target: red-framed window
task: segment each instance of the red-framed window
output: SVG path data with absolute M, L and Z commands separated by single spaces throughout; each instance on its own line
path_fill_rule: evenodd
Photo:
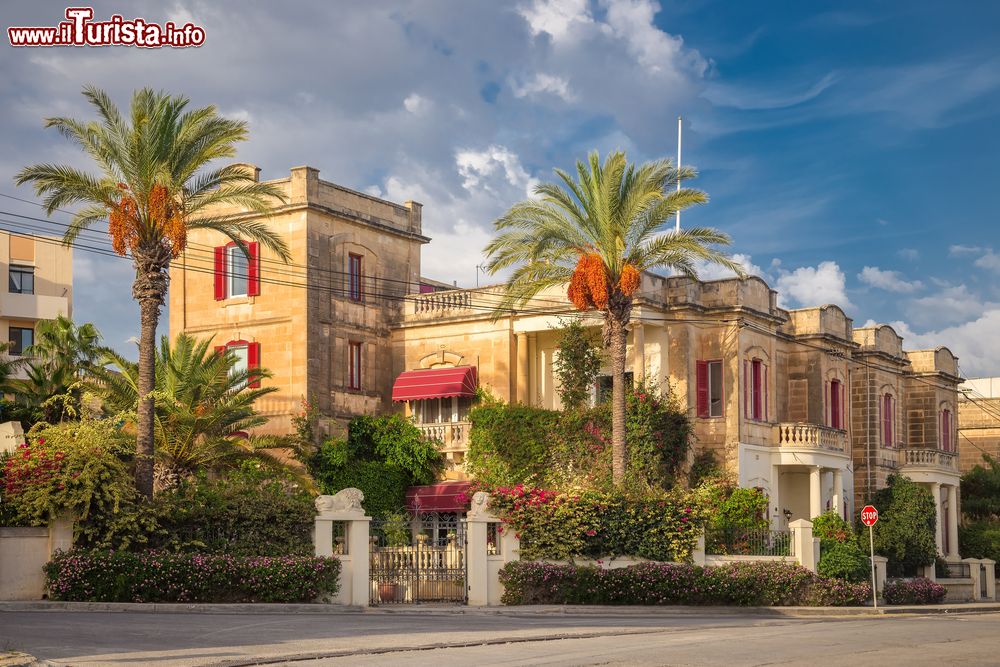
M 766 421 L 768 417 L 768 367 L 760 358 L 744 361 L 744 411 L 748 418 L 759 421 Z
M 895 399 L 891 394 L 887 393 L 882 396 L 881 404 L 882 442 L 883 446 L 888 447 L 894 446 L 895 442 L 894 438 L 895 436 L 894 430 L 895 422 Z
M 724 391 L 722 375 L 722 360 L 717 360 L 696 361 L 696 410 L 698 418 L 724 417 Z
M 952 432 L 952 426 L 951 411 L 948 409 L 943 409 L 941 412 L 940 424 L 941 422 L 941 448 L 945 451 L 953 451 Z
M 843 429 L 842 383 L 838 380 L 831 380 L 830 385 L 830 420 L 829 424 L 832 428 L 839 429 Z
M 234 242 L 221 246 L 214 248 L 214 293 L 216 301 L 235 297 L 260 295 L 260 265 L 259 244 L 255 242 L 246 242 L 246 252 Z
M 352 390 L 360 390 L 362 387 L 362 343 L 351 341 L 348 346 L 348 388 Z
M 351 253 L 348 259 L 348 296 L 350 300 L 357 302 L 362 302 L 364 297 L 362 281 L 363 281 L 363 256 Z
M 231 373 L 253 370 L 260 368 L 260 343 L 241 340 L 228 341 L 225 345 L 216 346 L 215 350 L 221 354 L 229 352 L 235 356 L 236 362 L 232 368 Z M 259 388 L 261 385 L 259 377 L 255 377 L 247 386 L 251 388 Z

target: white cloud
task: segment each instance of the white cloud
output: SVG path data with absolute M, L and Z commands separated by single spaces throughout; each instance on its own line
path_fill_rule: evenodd
M 575 101 L 576 97 L 570 88 L 567 80 L 561 77 L 539 72 L 524 82 L 512 81 L 511 86 L 515 96 L 521 98 L 545 94 L 554 95 L 567 102 Z
M 462 186 L 467 190 L 479 188 L 490 190 L 494 187 L 489 178 L 496 175 L 502 175 L 508 184 L 522 189 L 525 197 L 529 197 L 538 182 L 523 167 L 518 156 L 505 146 L 499 145 L 492 145 L 484 150 L 461 150 L 455 153 L 455 162 L 458 172 L 463 178 Z
M 548 34 L 557 42 L 566 38 L 574 26 L 585 25 L 593 22 L 588 7 L 588 0 L 535 0 L 530 6 L 520 8 L 519 12 L 529 24 L 532 34 L 537 35 L 543 32 Z
M 1000 375 L 1000 308 L 992 308 L 983 312 L 974 320 L 958 325 L 917 333 L 907 322 L 897 321 L 889 323 L 904 339 L 904 349 L 932 349 L 939 346 L 946 346 L 959 358 L 961 371 L 968 377 L 992 377 Z
M 626 42 L 630 51 L 639 63 L 652 72 L 658 72 L 673 68 L 673 63 L 679 58 L 686 58 L 688 66 L 703 74 L 707 68 L 707 62 L 696 52 L 684 52 L 682 38 L 662 32 L 655 24 L 654 17 L 660 10 L 660 4 L 649 0 L 602 0 L 601 4 L 606 10 L 607 23 L 602 26 L 602 30 Z
M 991 249 L 986 251 L 982 256 L 975 260 L 974 265 L 979 268 L 986 269 L 995 272 L 1000 273 L 1000 255 L 995 254 Z
M 696 270 L 700 280 L 706 281 L 730 278 L 736 276 L 733 272 L 717 264 L 700 261 L 696 263 Z M 767 280 L 767 276 L 760 266 L 753 263 L 750 255 L 742 253 L 734 253 L 731 257 L 731 259 L 742 266 L 745 272 L 749 275 L 762 277 Z
M 787 302 L 802 307 L 809 307 L 830 304 L 835 304 L 846 310 L 854 307 L 846 293 L 846 276 L 835 261 L 823 261 L 815 267 L 808 266 L 796 268 L 792 271 L 780 270 L 775 286 L 778 292 L 779 305 L 786 307 Z
M 919 251 L 913 248 L 903 248 L 897 251 L 897 255 L 902 258 L 910 261 L 914 261 L 919 259 L 920 255 Z
M 416 93 L 412 93 L 404 99 L 403 105 L 406 110 L 412 114 L 416 115 L 420 115 L 429 111 L 433 105 L 430 100 Z
M 970 292 L 965 284 L 943 287 L 939 292 L 924 297 L 911 300 L 906 306 L 905 311 L 909 321 L 922 326 L 939 326 L 943 324 L 954 324 L 969 321 L 982 315 L 986 310 L 995 305 L 985 301 L 978 296 Z
M 883 270 L 877 267 L 865 266 L 861 272 L 857 276 L 860 281 L 871 286 L 888 291 L 900 293 L 912 293 L 923 288 L 922 282 L 918 280 L 910 281 L 905 280 L 900 272 L 889 270 Z
M 983 252 L 983 248 L 977 246 L 955 245 L 951 245 L 949 248 L 949 255 L 955 256 L 956 255 L 975 254 L 979 254 Z

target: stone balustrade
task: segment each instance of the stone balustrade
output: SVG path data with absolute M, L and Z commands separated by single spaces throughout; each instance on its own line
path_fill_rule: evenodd
M 779 423 L 774 426 L 775 431 L 774 440 L 780 447 L 799 447 L 841 452 L 845 451 L 847 438 L 846 431 L 814 424 L 800 423 Z
M 461 311 L 467 311 L 472 308 L 473 294 L 467 291 L 444 291 L 411 296 L 410 302 L 410 314 L 417 315 L 432 315 L 439 316 L 447 314 L 456 314 Z
M 937 468 L 949 471 L 957 471 L 957 453 L 953 452 L 935 449 L 903 449 L 904 465 L 908 466 Z
M 445 423 L 417 424 L 417 427 L 427 439 L 440 443 L 443 451 L 464 451 L 468 449 L 471 422 L 443 422 Z

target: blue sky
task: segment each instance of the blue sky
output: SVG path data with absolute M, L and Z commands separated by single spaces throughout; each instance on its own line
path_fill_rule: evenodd
M 960 9 L 929 2 L 851 2 L 766 3 L 630 0 L 526 0 L 514 2 L 212 3 L 184 0 L 172 3 L 95 4 L 98 19 L 117 12 L 158 22 L 193 20 L 207 30 L 205 46 L 183 51 L 117 49 L 2 49 L 0 95 L 7 118 L 0 132 L 0 192 L 31 198 L 10 179 L 22 165 L 44 159 L 85 163 L 69 144 L 40 124 L 48 114 L 88 115 L 78 91 L 87 82 L 106 88 L 124 104 L 131 89 L 147 84 L 186 94 L 250 123 L 252 139 L 240 149 L 240 158 L 261 165 L 264 177 L 281 177 L 292 165 L 309 164 L 321 169 L 321 177 L 397 200 L 423 201 L 425 229 L 435 240 L 424 251 L 424 275 L 473 286 L 492 220 L 538 182 L 594 149 L 624 148 L 635 161 L 676 154 L 676 115 L 685 115 L 684 161 L 701 169 L 696 185 L 710 193 L 711 203 L 683 216 L 684 223 L 719 227 L 734 236 L 733 253 L 780 291 L 787 308 L 839 302 L 859 326 L 870 320 L 894 323 L 912 348 L 949 344 L 968 375 L 1000 374 L 1000 288 L 1000 245 L 992 203 L 1000 148 L 1000 54 L 995 37 L 1000 7 L 969 2 Z M 137 328 L 127 263 L 76 253 L 76 317 L 96 322 L 112 344 L 122 348 Z M 4 6 L 6 25 L 51 25 L 61 19 L 62 4 L 26 2 Z M 7 200 L 0 210 L 37 214 L 37 209 Z

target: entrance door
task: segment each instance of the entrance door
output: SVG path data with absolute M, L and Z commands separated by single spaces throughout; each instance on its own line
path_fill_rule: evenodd
M 400 515 L 372 522 L 370 544 L 370 573 L 371 585 L 370 604 L 456 603 L 463 604 L 467 601 L 466 550 L 466 522 L 454 513 L 424 513 L 416 515 Z

